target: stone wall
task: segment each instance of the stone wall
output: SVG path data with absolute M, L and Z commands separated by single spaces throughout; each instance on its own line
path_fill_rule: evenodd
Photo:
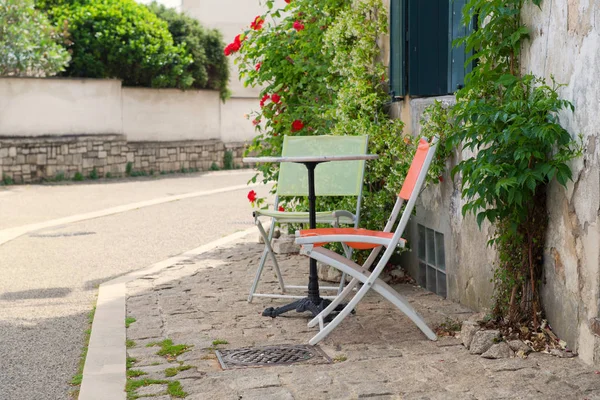
M 129 162 L 131 171 L 149 173 L 172 172 L 184 170 L 196 170 L 205 171 L 211 169 L 213 164 L 220 168 L 224 168 L 224 158 L 226 150 L 233 152 L 233 166 L 242 166 L 241 160 L 246 145 L 242 142 L 225 144 L 219 140 L 209 140 L 170 142 L 127 142 L 125 135 L 90 135 L 56 136 L 29 138 L 20 137 L 8 138 L 0 138 L 0 177 L 18 183 L 30 183 L 56 179 L 71 179 L 78 173 L 85 177 L 95 174 L 99 177 L 114 177 L 125 176 Z
M 539 8 L 532 5 L 525 7 L 523 15 L 524 23 L 531 28 L 531 41 L 523 48 L 522 65 L 525 72 L 531 72 L 548 80 L 554 77 L 556 82 L 566 85 L 559 89 L 560 95 L 574 104 L 576 110 L 561 113 L 561 124 L 575 137 L 579 134 L 583 135 L 584 155 L 571 164 L 574 180 L 568 184 L 566 189 L 554 182 L 549 188 L 548 199 L 549 222 L 544 257 L 544 277 L 542 287 L 542 297 L 550 324 L 561 338 L 587 362 L 600 365 L 600 232 L 600 108 L 600 0 L 544 0 Z

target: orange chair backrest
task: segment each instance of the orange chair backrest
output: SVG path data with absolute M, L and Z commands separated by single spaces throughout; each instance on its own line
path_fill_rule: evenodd
M 405 200 L 408 201 L 411 196 L 417 181 L 418 177 L 423 166 L 428 152 L 431 145 L 425 140 L 421 138 L 415 155 L 412 162 L 402 187 L 399 196 Z

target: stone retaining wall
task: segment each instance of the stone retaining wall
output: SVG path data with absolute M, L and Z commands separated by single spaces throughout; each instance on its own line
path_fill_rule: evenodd
M 208 140 L 169 142 L 128 142 L 125 135 L 85 135 L 41 137 L 30 138 L 24 137 L 0 138 L 0 177 L 11 180 L 16 183 L 31 183 L 55 179 L 71 179 L 79 172 L 85 178 L 95 173 L 98 177 L 117 177 L 126 175 L 126 171 L 153 173 L 187 170 L 208 170 L 215 166 L 224 168 L 225 151 L 233 152 L 233 166 L 242 166 L 241 160 L 245 147 L 243 142 L 225 144 L 219 140 Z

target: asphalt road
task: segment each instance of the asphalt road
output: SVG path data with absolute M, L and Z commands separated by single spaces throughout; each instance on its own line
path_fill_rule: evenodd
M 131 271 L 142 268 L 180 253 L 252 226 L 251 208 L 246 197 L 249 188 L 195 197 L 132 210 L 108 216 L 35 231 L 0 245 L 0 400 L 18 400 L 69 399 L 69 382 L 76 371 L 87 325 L 87 315 L 94 305 L 98 284 Z M 0 191 L 0 230 L 136 202 L 174 195 L 235 186 L 245 184 L 254 173 L 248 171 L 201 174 L 177 178 L 103 184 L 52 186 L 16 186 Z M 262 196 L 267 196 L 268 188 L 253 188 Z

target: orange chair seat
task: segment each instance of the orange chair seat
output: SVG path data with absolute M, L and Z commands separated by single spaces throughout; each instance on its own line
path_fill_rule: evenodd
M 317 236 L 334 235 L 354 235 L 378 237 L 389 239 L 393 238 L 393 232 L 388 232 L 376 231 L 359 228 L 318 228 L 316 229 L 310 229 L 300 230 L 300 236 L 303 237 Z M 354 249 L 361 250 L 366 250 L 381 246 L 377 244 L 375 244 L 360 242 L 346 242 L 345 244 Z M 327 242 L 320 243 L 315 243 L 314 246 L 319 247 L 329 243 Z

